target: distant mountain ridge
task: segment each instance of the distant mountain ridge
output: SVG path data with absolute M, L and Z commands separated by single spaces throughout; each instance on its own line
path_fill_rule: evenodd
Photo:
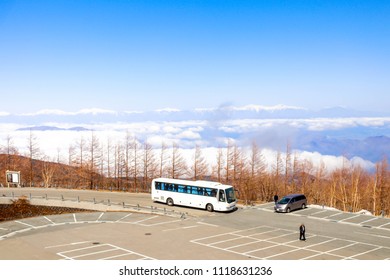
M 190 110 L 182 110 L 174 108 L 168 108 L 151 111 L 127 111 L 119 112 L 101 109 L 85 109 L 75 112 L 69 112 L 58 110 L 42 110 L 36 113 L 22 114 L 18 114 L 6 113 L 0 114 L 0 120 L 4 122 L 34 124 L 36 125 L 45 122 L 95 123 L 98 122 L 109 122 L 150 121 L 172 121 L 193 120 L 234 119 L 249 119 L 253 118 L 258 119 L 290 119 L 313 118 L 334 118 L 357 117 L 390 117 L 390 112 L 377 113 L 371 112 L 364 112 L 341 107 L 327 108 L 316 111 L 298 107 L 282 105 L 272 106 L 248 105 L 239 107 L 235 106 L 223 106 L 216 108 L 198 108 Z

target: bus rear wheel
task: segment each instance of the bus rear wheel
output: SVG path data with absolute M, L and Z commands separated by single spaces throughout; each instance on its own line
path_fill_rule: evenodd
M 206 205 L 206 210 L 210 212 L 213 212 L 214 210 L 213 205 L 209 203 L 209 204 Z
M 174 202 L 172 198 L 168 198 L 166 202 L 168 206 L 173 206 L 174 204 Z

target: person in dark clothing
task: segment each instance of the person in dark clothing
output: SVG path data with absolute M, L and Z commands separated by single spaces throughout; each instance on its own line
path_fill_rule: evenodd
M 278 195 L 276 194 L 274 195 L 274 199 L 275 205 L 277 203 L 278 199 Z
M 300 234 L 299 240 L 305 241 L 306 240 L 305 235 L 305 225 L 302 223 L 299 228 Z

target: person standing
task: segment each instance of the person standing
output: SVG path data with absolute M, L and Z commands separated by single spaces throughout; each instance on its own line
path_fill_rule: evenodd
M 274 198 L 275 206 L 278 200 L 278 195 L 276 194 L 275 193 Z
M 302 223 L 299 228 L 300 234 L 299 240 L 305 241 L 306 240 L 305 235 L 305 225 Z

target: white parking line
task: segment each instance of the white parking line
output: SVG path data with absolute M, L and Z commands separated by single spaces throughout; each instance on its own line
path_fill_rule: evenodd
M 25 225 L 32 228 L 36 228 L 36 227 L 30 224 L 19 221 L 13 221 L 20 224 Z
M 196 225 L 195 225 L 193 226 L 182 227 L 176 228 L 163 230 L 163 232 L 175 231 L 177 230 L 190 229 L 195 228 L 200 226 Z
M 115 248 L 111 248 L 113 249 L 109 249 L 95 252 L 83 254 L 75 256 L 72 257 L 72 259 L 82 258 L 83 257 L 95 255 L 108 252 L 114 251 L 118 250 Z
M 372 234 L 360 232 L 354 232 L 356 233 L 364 235 L 372 236 L 377 237 L 390 239 L 390 236 L 386 236 L 382 235 Z
M 56 224 L 54 222 L 47 217 L 45 216 L 43 216 L 46 220 L 53 224 Z
M 356 254 L 355 255 L 348 257 L 350 258 L 354 258 L 358 256 L 362 255 L 378 250 L 382 248 L 383 247 L 376 246 L 378 247 L 358 254 Z
M 377 228 L 381 228 L 385 226 L 390 225 L 390 222 L 389 222 L 387 223 L 386 223 L 382 225 L 377 227 Z M 386 230 L 388 230 L 387 228 Z
M 350 219 L 356 218 L 355 214 L 354 216 L 350 217 L 340 220 L 339 221 L 339 222 L 343 222 Z M 352 222 L 352 224 L 353 224 L 353 223 Z
M 156 218 L 159 216 L 150 216 L 152 217 L 145 218 L 145 219 L 134 222 L 133 223 L 133 224 L 137 224 L 141 223 L 145 221 L 151 220 Z
M 132 213 L 130 213 L 121 218 L 115 221 L 115 222 L 119 222 L 124 219 L 134 214 Z
M 357 244 L 359 244 L 359 242 L 353 242 L 353 243 L 346 245 L 342 247 L 340 247 L 330 250 L 329 250 L 324 253 L 328 253 L 342 249 L 343 249 L 353 246 Z
M 163 222 L 151 224 L 141 224 L 139 225 L 151 227 L 152 226 L 156 226 L 168 224 L 180 222 L 183 220 L 175 220 L 171 221 Z
M 91 243 L 94 241 L 80 241 L 82 242 L 77 242 L 64 244 L 49 246 L 43 248 L 47 249 L 61 247 L 67 246 L 71 246 L 83 244 L 87 243 Z
M 276 239 L 296 234 L 295 231 L 269 227 L 270 226 L 263 226 L 255 228 L 247 229 L 232 232 L 228 232 L 216 235 L 209 236 L 193 240 L 191 242 L 211 248 L 246 256 L 257 259 L 270 259 L 287 254 L 297 252 L 301 250 L 312 252 L 313 254 L 300 259 L 311 259 L 323 255 L 331 256 L 329 258 L 343 259 L 345 260 L 350 259 L 352 260 L 361 255 L 368 254 L 382 248 L 386 249 L 390 249 L 389 247 L 381 247 L 376 245 L 327 236 L 317 235 L 310 235 L 306 238 L 309 242 L 314 237 L 326 238 L 327 240 L 312 244 L 305 243 L 304 246 L 296 245 L 297 239 L 295 238 L 287 242 L 277 242 Z M 281 252 L 265 257 L 260 257 L 256 256 L 256 252 L 267 250 L 267 251 L 282 245 L 287 245 L 292 248 L 285 252 Z M 355 255 L 349 256 L 343 256 L 339 254 L 343 252 L 343 250 L 354 246 L 357 245 L 365 245 L 375 248 L 366 250 L 358 248 L 358 250 Z M 262 239 L 261 236 L 262 232 L 254 233 L 250 232 L 255 229 L 259 229 L 262 228 L 271 229 L 264 232 L 265 233 L 281 231 L 280 235 Z M 252 245 L 261 242 L 265 242 L 269 244 L 259 248 L 254 248 L 245 252 L 241 252 L 237 251 L 237 248 L 245 248 L 245 246 L 251 247 Z M 325 244 L 336 241 L 349 242 L 344 246 L 336 247 L 325 248 L 329 247 Z M 235 241 L 246 237 L 253 240 L 245 243 L 233 245 Z M 217 245 L 226 242 L 231 242 L 233 246 L 226 248 L 221 248 L 215 245 Z M 319 245 L 325 245 L 324 250 L 326 251 L 320 251 L 314 248 Z M 206 240 L 211 240 L 214 238 L 218 238 L 221 240 L 208 244 Z M 374 236 L 379 237 L 390 238 L 389 236 Z M 231 236 L 239 236 L 239 238 L 232 238 Z M 245 235 L 246 232 L 252 234 Z
M 327 219 L 334 216 L 342 215 L 344 213 L 338 213 L 324 217 L 324 219 Z
M 97 218 L 96 222 L 98 222 L 104 214 L 104 213 L 105 212 L 101 213 L 99 217 Z
M 130 255 L 134 255 L 134 253 L 123 253 L 125 254 L 116 255 L 100 259 L 101 260 L 108 260 L 122 257 Z
M 379 217 L 373 217 L 373 218 L 363 222 L 359 223 L 359 225 L 361 225 L 368 222 L 375 220 L 379 219 L 377 218 Z
M 314 215 L 326 212 L 329 210 L 326 209 L 324 210 L 322 210 L 318 212 L 313 213 L 312 215 Z
M 78 251 L 85 250 L 89 249 L 94 248 L 105 246 L 108 244 L 98 244 L 96 245 L 85 247 L 79 248 L 66 251 L 62 251 L 61 254 L 69 253 Z
M 212 224 L 201 222 L 196 222 L 199 224 L 213 227 L 218 227 L 220 226 Z
M 144 255 L 110 244 L 98 244 L 100 245 L 89 246 L 81 248 L 70 250 L 64 251 L 57 253 L 57 255 L 64 259 L 71 260 L 79 259 L 79 258 L 97 255 L 103 253 L 117 251 L 119 251 L 117 255 L 102 258 L 99 260 L 110 259 L 119 258 L 128 255 L 135 255 L 141 257 L 138 259 L 147 260 L 145 259 L 152 260 L 153 258 Z M 96 251 L 82 254 L 82 251 L 86 251 L 92 248 L 97 248 L 100 247 L 109 247 L 109 249 L 103 249 L 99 251 Z M 69 253 L 73 253 L 74 252 L 80 252 L 81 254 L 74 256 L 69 256 Z

